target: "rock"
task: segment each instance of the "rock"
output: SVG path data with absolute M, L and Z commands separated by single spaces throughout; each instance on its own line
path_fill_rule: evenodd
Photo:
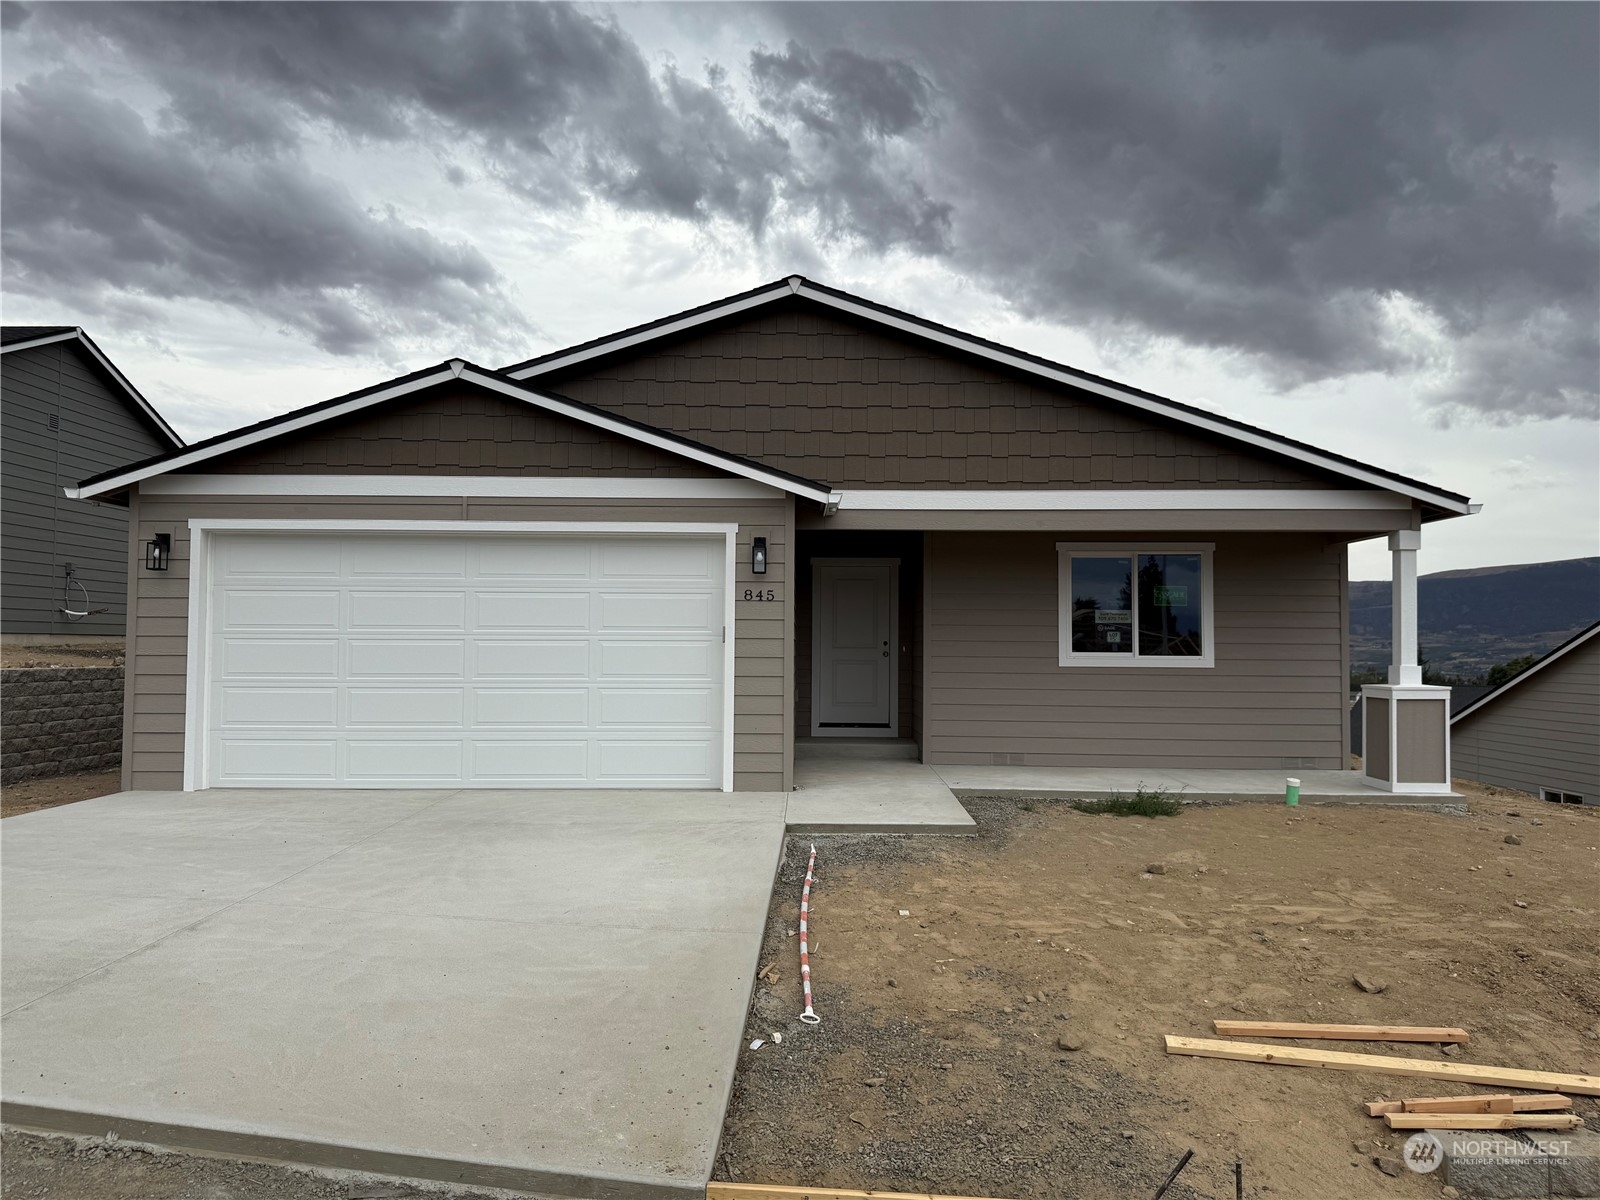
M 879 1087 L 883 1085 L 887 1082 L 886 1077 L 873 1077 L 863 1080 L 864 1086 L 871 1087 Z
M 1125 1140 L 1133 1140 L 1135 1137 L 1135 1132 L 1132 1130 L 1121 1130 L 1121 1137 Z
M 1521 815 L 1520 811 L 1513 810 L 1506 812 L 1506 816 L 1511 817 L 1516 817 L 1520 818 L 1522 814 Z
M 1457 1188 L 1446 1185 L 1441 1190 L 1441 1197 L 1445 1200 L 1457 1200 L 1462 1195 Z
M 896 979 L 891 977 L 886 980 L 886 986 L 893 988 L 898 988 L 898 983 Z
M 1232 1011 L 1242 1014 L 1248 1011 L 1247 1006 L 1240 1002 L 1235 1002 L 1230 1006 Z
M 864 1128 L 870 1128 L 869 1124 L 864 1114 L 860 1112 L 848 1113 L 848 1120 Z
M 1370 994 L 1377 994 L 1386 991 L 1388 987 L 1388 983 L 1369 974 L 1358 973 L 1353 976 L 1353 984 L 1364 992 Z
M 1453 1043 L 1449 1043 L 1440 1045 L 1440 1053 L 1445 1056 L 1453 1058 L 1459 1057 L 1462 1052 L 1460 1045 Z
M 1522 840 L 1517 834 L 1506 834 L 1504 840 L 1505 844 L 1514 846 L 1523 844 Z
M 1153 875 L 1164 875 L 1167 869 L 1165 863 L 1148 863 L 1144 869 L 1145 873 Z
M 1081 1037 L 1070 1035 L 1060 1035 L 1057 1040 L 1058 1049 L 1075 1052 L 1082 1050 L 1086 1044 L 1085 1040 Z
M 1355 1141 L 1353 1145 L 1354 1150 L 1361 1155 L 1370 1157 L 1374 1153 L 1375 1147 L 1371 1141 Z
M 1527 902 L 1521 900 L 1517 900 L 1513 902 L 1518 909 L 1526 909 L 1528 906 Z
M 1386 1156 L 1374 1155 L 1372 1159 L 1373 1165 L 1384 1174 L 1393 1177 L 1398 1177 L 1404 1172 L 1405 1168 L 1401 1160 Z

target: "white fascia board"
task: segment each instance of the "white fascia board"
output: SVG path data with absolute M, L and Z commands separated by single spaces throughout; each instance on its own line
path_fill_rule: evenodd
M 461 372 L 461 378 L 474 382 L 513 398 L 607 431 L 624 438 L 653 446 L 673 455 L 691 460 L 820 502 L 826 502 L 831 493 L 826 486 L 806 485 L 713 450 L 686 445 L 672 438 L 640 429 L 633 425 L 550 396 L 534 392 L 494 375 L 485 374 L 469 367 Z
M 590 521 L 537 521 L 249 518 L 193 518 L 187 523 L 191 531 L 216 532 L 390 533 L 395 532 L 477 534 L 535 533 L 554 534 L 616 534 L 737 535 L 738 524 L 724 522 Z
M 80 327 L 69 331 L 0 347 L 0 354 L 29 349 L 68 340 L 76 340 L 108 372 L 130 400 L 165 433 L 175 447 L 184 446 L 183 441 L 154 408 L 83 332 Z
M 337 474 L 180 474 L 152 478 L 141 485 L 141 494 L 155 496 L 382 496 L 586 499 L 603 498 L 654 500 L 738 500 L 769 499 L 782 494 L 777 488 L 748 479 L 624 478 L 601 476 L 562 476 L 398 474 L 341 475 Z
M 1411 508 L 1410 502 L 1390 491 L 1291 489 L 1141 489 L 1018 490 L 1014 489 L 912 490 L 863 489 L 843 492 L 840 510 L 881 511 L 1025 511 L 1316 510 L 1402 511 Z
M 1290 446 L 1273 437 L 1243 430 L 1217 419 L 1182 410 L 1122 389 L 1040 364 L 980 342 L 946 333 L 815 289 L 803 283 L 796 294 L 867 320 L 941 343 L 1010 367 L 1104 396 L 1139 409 L 1328 470 L 1465 515 L 1471 510 L 1467 503 L 1442 496 L 1432 490 L 1408 485 L 1306 449 Z
M 625 439 L 652 445 L 675 456 L 707 465 L 783 491 L 825 503 L 830 493 L 826 487 L 806 485 L 714 451 L 687 445 L 610 417 L 465 366 L 457 360 L 415 380 L 378 390 L 319 410 L 142 467 L 136 468 L 89 486 L 68 487 L 63 490 L 70 499 L 91 499 L 213 458 L 351 414 L 380 403 L 459 378 L 483 386 L 518 401 L 605 430 Z
M 1450 717 L 1450 723 L 1454 724 L 1500 696 L 1591 640 L 1600 634 L 1600 622 L 1561 647 L 1545 656 L 1494 690 L 1482 696 Z
M 630 335 L 621 336 L 584 349 L 580 349 L 508 373 L 512 378 L 524 379 L 558 370 L 605 354 L 609 354 L 694 328 L 709 322 L 753 308 L 764 306 L 772 301 L 795 293 L 797 289 L 790 281 L 755 294 L 663 325 L 653 325 Z
M 444 382 L 452 377 L 449 368 L 443 368 L 419 379 L 358 397 L 341 404 L 306 414 L 298 418 L 247 433 L 131 470 L 88 486 L 65 487 L 65 494 L 72 499 L 91 499 L 170 472 L 359 411 L 374 404 Z

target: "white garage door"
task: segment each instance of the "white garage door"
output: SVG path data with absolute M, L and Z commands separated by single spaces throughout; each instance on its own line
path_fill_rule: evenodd
M 212 786 L 426 787 L 445 785 L 512 787 L 720 787 L 723 775 L 724 543 L 722 537 L 567 535 L 413 535 L 219 534 L 211 538 L 205 779 Z

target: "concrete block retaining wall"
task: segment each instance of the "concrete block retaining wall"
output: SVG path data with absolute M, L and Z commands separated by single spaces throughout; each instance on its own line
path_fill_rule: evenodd
M 71 774 L 111 770 L 120 766 L 122 749 L 124 668 L 119 667 L 23 668 L 0 670 L 0 785 Z

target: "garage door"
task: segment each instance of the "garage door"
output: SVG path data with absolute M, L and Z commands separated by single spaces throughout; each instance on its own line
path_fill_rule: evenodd
M 205 779 L 213 786 L 424 787 L 720 787 L 723 779 L 723 538 L 719 537 L 552 535 L 343 535 L 225 534 L 211 538 Z

